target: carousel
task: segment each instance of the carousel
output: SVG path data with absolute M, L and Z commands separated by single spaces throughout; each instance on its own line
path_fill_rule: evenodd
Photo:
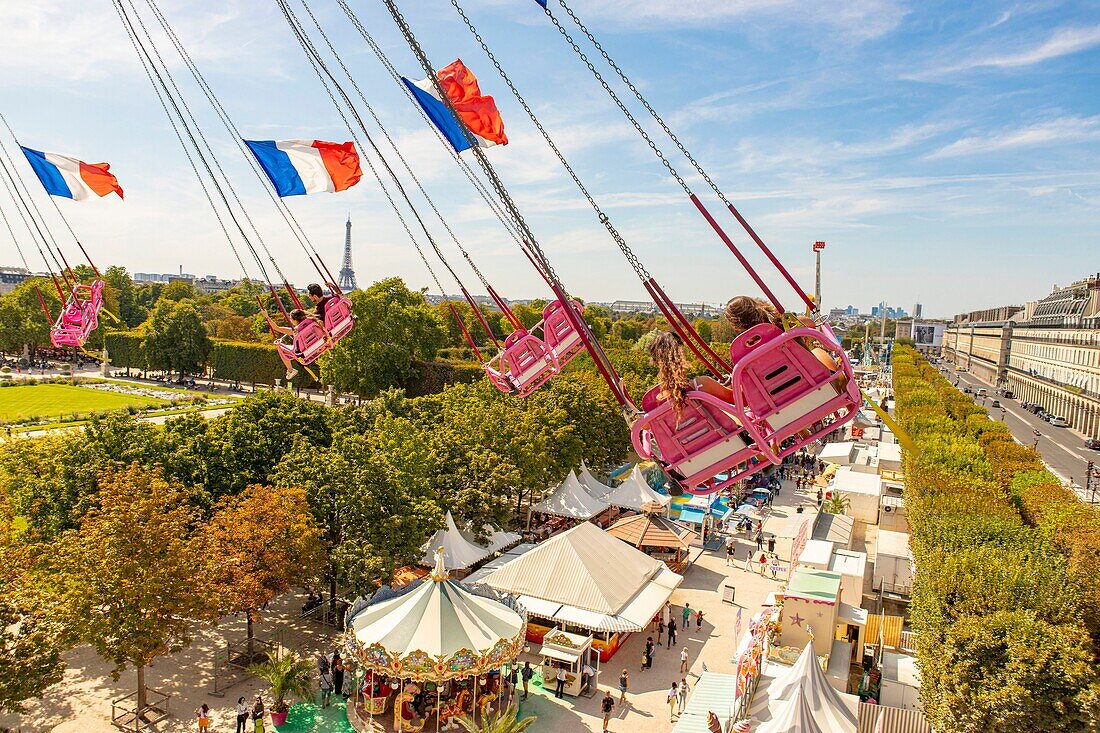
M 355 703 L 347 706 L 349 722 L 357 731 L 391 731 L 456 730 L 458 718 L 467 714 L 476 720 L 508 704 L 515 685 L 509 682 L 517 658 L 525 646 L 525 616 L 495 600 L 472 594 L 451 580 L 443 560 L 443 548 L 436 550 L 436 566 L 428 578 L 401 595 L 365 606 L 349 619 L 348 651 L 357 662 Z

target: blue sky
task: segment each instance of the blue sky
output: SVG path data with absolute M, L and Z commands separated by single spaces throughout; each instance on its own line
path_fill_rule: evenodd
M 924 302 L 926 314 L 941 315 L 1042 297 L 1052 287 L 1100 269 L 1100 8 L 1094 3 L 1027 2 L 1011 3 L 749 0 L 571 0 L 577 11 L 799 280 L 812 290 L 812 241 L 824 238 L 823 287 L 825 306 Z M 107 0 L 80 3 L 43 0 L 0 5 L 6 50 L 0 59 L 0 107 L 25 145 L 113 164 L 127 199 L 61 205 L 100 263 L 120 263 L 135 271 L 241 274 Z M 676 300 L 718 302 L 754 287 L 532 0 L 465 0 L 467 11 L 565 153 L 644 262 Z M 408 19 L 437 67 L 461 56 L 503 111 L 511 144 L 488 151 L 568 288 L 590 300 L 645 297 L 636 278 L 445 0 L 403 0 Z M 236 0 L 214 4 L 162 0 L 162 8 L 246 137 L 348 140 L 348 135 L 272 1 Z M 544 296 L 546 289 L 331 0 L 310 0 L 367 96 L 482 270 L 506 297 Z M 339 266 L 345 215 L 354 218 L 355 265 L 361 283 L 396 273 L 418 288 L 431 282 L 370 175 L 345 194 L 298 197 L 289 203 L 334 269 Z M 178 62 L 173 69 L 273 252 L 292 279 L 310 279 L 308 263 Z M 419 77 L 417 65 L 378 0 L 352 3 L 403 73 Z M 440 231 L 440 238 L 471 290 L 480 288 Z M 752 246 L 729 215 L 720 218 L 739 245 Z M 0 262 L 17 264 L 15 249 L 2 232 Z M 762 269 L 782 298 L 792 300 L 773 273 Z M 707 190 L 700 180 L 687 177 L 697 193 Z

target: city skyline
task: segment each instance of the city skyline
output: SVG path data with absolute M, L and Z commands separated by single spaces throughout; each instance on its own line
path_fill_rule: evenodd
M 1077 276 L 1097 237 L 1100 176 L 1094 141 L 1100 137 L 1100 103 L 1093 94 L 1100 57 L 1100 22 L 1085 5 L 967 8 L 876 0 L 851 6 L 844 12 L 785 13 L 779 0 L 738 7 L 710 0 L 681 8 L 646 0 L 578 4 L 579 11 L 807 290 L 813 290 L 812 242 L 823 239 L 824 306 L 897 298 L 902 304 L 922 300 L 930 317 L 1031 298 Z M 12 50 L 1 62 L 0 106 L 24 143 L 111 163 L 127 192 L 126 201 L 59 202 L 98 262 L 129 261 L 139 272 L 161 269 L 173 252 L 193 251 L 196 272 L 234 273 L 238 269 L 112 12 L 45 1 L 30 9 L 0 9 Z M 717 302 L 755 289 L 595 83 L 529 3 L 471 0 L 468 10 L 562 148 L 634 248 L 675 299 Z M 570 291 L 589 300 L 640 299 L 644 291 L 447 4 L 409 6 L 408 17 L 437 66 L 461 56 L 500 105 L 512 144 L 489 151 Z M 274 7 L 238 1 L 217 10 L 165 2 L 164 11 L 246 136 L 349 139 Z M 316 9 L 367 95 L 480 267 L 506 297 L 548 295 L 537 276 L 335 8 L 321 3 Z M 338 266 L 345 215 L 355 216 L 364 283 L 395 273 L 414 287 L 434 286 L 370 176 L 344 194 L 288 201 L 329 264 Z M 309 279 L 311 268 L 178 64 L 172 66 L 247 208 L 290 278 Z M 371 7 L 362 17 L 405 73 L 416 75 L 416 65 L 381 9 Z M 789 307 L 795 302 L 774 272 L 761 271 Z M 463 266 L 451 241 L 434 225 L 447 256 Z M 762 260 L 743 235 L 733 237 L 756 264 Z M 456 268 L 467 283 L 476 281 L 465 266 Z M 65 230 L 47 210 L 56 235 Z M 534 48 L 539 64 L 523 64 Z

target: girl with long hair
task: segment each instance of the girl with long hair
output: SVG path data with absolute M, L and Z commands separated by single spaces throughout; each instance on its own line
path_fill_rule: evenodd
M 704 376 L 691 379 L 686 375 L 690 365 L 685 352 L 683 342 L 677 334 L 670 332 L 661 332 L 650 344 L 648 349 L 650 358 L 658 371 L 658 383 L 661 389 L 659 396 L 672 404 L 677 415 L 681 415 L 687 393 L 692 390 L 698 390 L 706 392 L 727 401 L 732 400 L 732 391 L 712 378 Z

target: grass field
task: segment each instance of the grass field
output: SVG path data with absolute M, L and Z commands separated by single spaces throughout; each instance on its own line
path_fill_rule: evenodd
M 15 422 L 31 416 L 51 417 L 76 413 L 84 414 L 126 408 L 130 406 L 143 407 L 168 405 L 168 401 L 150 397 L 122 394 L 82 387 L 62 384 L 42 384 L 33 386 L 17 386 L 0 388 L 0 423 Z

